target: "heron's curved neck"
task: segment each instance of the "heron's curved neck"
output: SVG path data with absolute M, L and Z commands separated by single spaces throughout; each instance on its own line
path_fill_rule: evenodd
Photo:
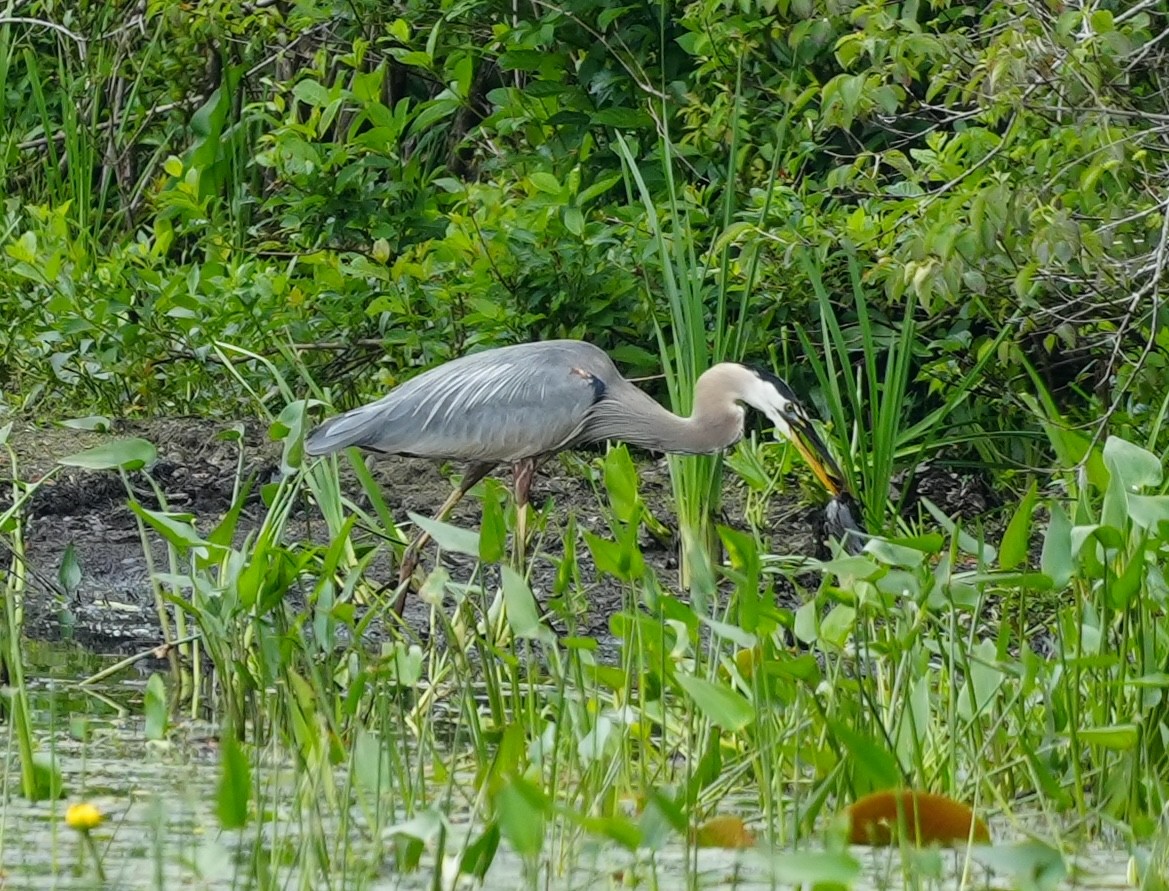
M 629 384 L 629 389 L 606 406 L 607 399 L 598 404 L 597 422 L 591 431 L 597 439 L 617 439 L 649 450 L 686 454 L 702 454 L 718 452 L 735 443 L 743 433 L 744 409 L 736 403 L 735 376 L 747 370 L 741 366 L 725 364 L 708 369 L 696 382 L 693 411 L 690 417 L 680 417 L 660 405 L 641 390 Z

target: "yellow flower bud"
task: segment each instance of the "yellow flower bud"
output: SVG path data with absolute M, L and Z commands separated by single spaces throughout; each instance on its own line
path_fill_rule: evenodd
M 87 803 L 69 805 L 65 815 L 65 821 L 68 826 L 81 832 L 86 833 L 100 825 L 105 817 L 95 805 Z

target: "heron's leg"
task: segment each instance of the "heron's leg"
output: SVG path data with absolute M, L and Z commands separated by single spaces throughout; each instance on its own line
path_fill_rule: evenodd
M 525 458 L 515 464 L 513 470 L 516 506 L 517 515 L 514 548 L 517 567 L 522 569 L 524 562 L 527 533 L 527 516 L 530 488 L 540 462 L 538 458 Z
M 474 485 L 488 475 L 495 465 L 487 462 L 471 462 L 465 469 L 459 484 L 434 515 L 435 520 L 442 521 Z M 417 564 L 420 549 L 431 539 L 429 533 L 423 531 L 408 547 L 403 555 L 399 571 L 399 586 L 409 579 Z M 403 587 L 394 604 L 394 611 L 400 615 L 404 605 L 406 591 Z

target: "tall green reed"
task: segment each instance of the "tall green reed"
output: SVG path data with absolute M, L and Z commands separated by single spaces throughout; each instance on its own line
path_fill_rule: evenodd
M 850 439 L 851 459 L 842 465 L 852 491 L 862 500 L 867 527 L 875 532 L 896 526 L 897 511 L 890 498 L 896 473 L 952 446 L 972 443 L 986 434 L 976 423 L 958 431 L 945 426 L 959 407 L 973 397 L 985 370 L 1013 328 L 1008 322 L 990 343 L 982 346 L 974 362 L 955 380 L 948 381 L 935 406 L 928 405 L 919 397 L 917 357 L 922 347 L 913 298 L 907 297 L 901 318 L 881 321 L 875 317 L 856 252 L 845 249 L 832 258 L 845 261 L 852 293 L 851 306 L 843 309 L 831 298 L 826 287 L 824 265 L 809 251 L 800 251 L 798 258 L 817 298 L 820 323 L 818 337 L 801 328 L 797 329 L 805 358 L 813 370 L 835 429 Z
M 737 96 L 731 126 L 732 137 L 723 189 L 721 223 L 710 235 L 709 245 L 701 250 L 697 242 L 702 237 L 692 218 L 692 207 L 675 177 L 673 150 L 667 133 L 659 139 L 657 160 L 664 182 L 661 196 L 651 193 L 634 150 L 620 133 L 615 134 L 630 193 L 640 200 L 659 263 L 660 282 L 647 281 L 647 291 L 653 296 L 659 289 L 665 300 L 667 325 L 654 313 L 659 352 L 672 408 L 685 415 L 693 410 L 694 390 L 698 377 L 715 363 L 740 360 L 746 347 L 748 307 L 754 288 L 759 252 L 753 252 L 741 282 L 732 274 L 731 263 L 736 207 L 734 163 L 737 157 L 739 102 Z M 680 526 L 683 578 L 688 586 L 698 559 L 709 560 L 719 546 L 714 521 L 721 503 L 723 462 L 722 455 L 672 456 L 669 460 L 674 499 Z M 767 217 L 787 126 L 777 128 L 777 144 L 764 204 L 759 211 L 760 224 Z
M 10 557 L 3 590 L 3 607 L 0 611 L 0 668 L 4 678 L 6 704 L 4 708 L 11 733 L 17 741 L 21 791 L 26 799 L 35 800 L 56 795 L 60 786 L 52 769 L 37 761 L 22 650 L 24 606 L 28 570 L 24 542 L 24 508 L 39 486 L 50 479 L 48 475 L 31 484 L 19 480 L 16 454 L 8 443 L 11 424 L 0 428 L 0 448 L 6 449 L 11 476 L 11 505 L 0 513 L 0 541 Z

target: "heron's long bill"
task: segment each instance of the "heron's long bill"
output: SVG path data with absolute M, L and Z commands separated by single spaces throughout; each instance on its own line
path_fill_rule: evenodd
M 790 440 L 812 470 L 816 477 L 831 495 L 838 496 L 847 491 L 844 475 L 824 442 L 817 433 L 808 418 L 792 414 L 785 417 L 790 427 Z

